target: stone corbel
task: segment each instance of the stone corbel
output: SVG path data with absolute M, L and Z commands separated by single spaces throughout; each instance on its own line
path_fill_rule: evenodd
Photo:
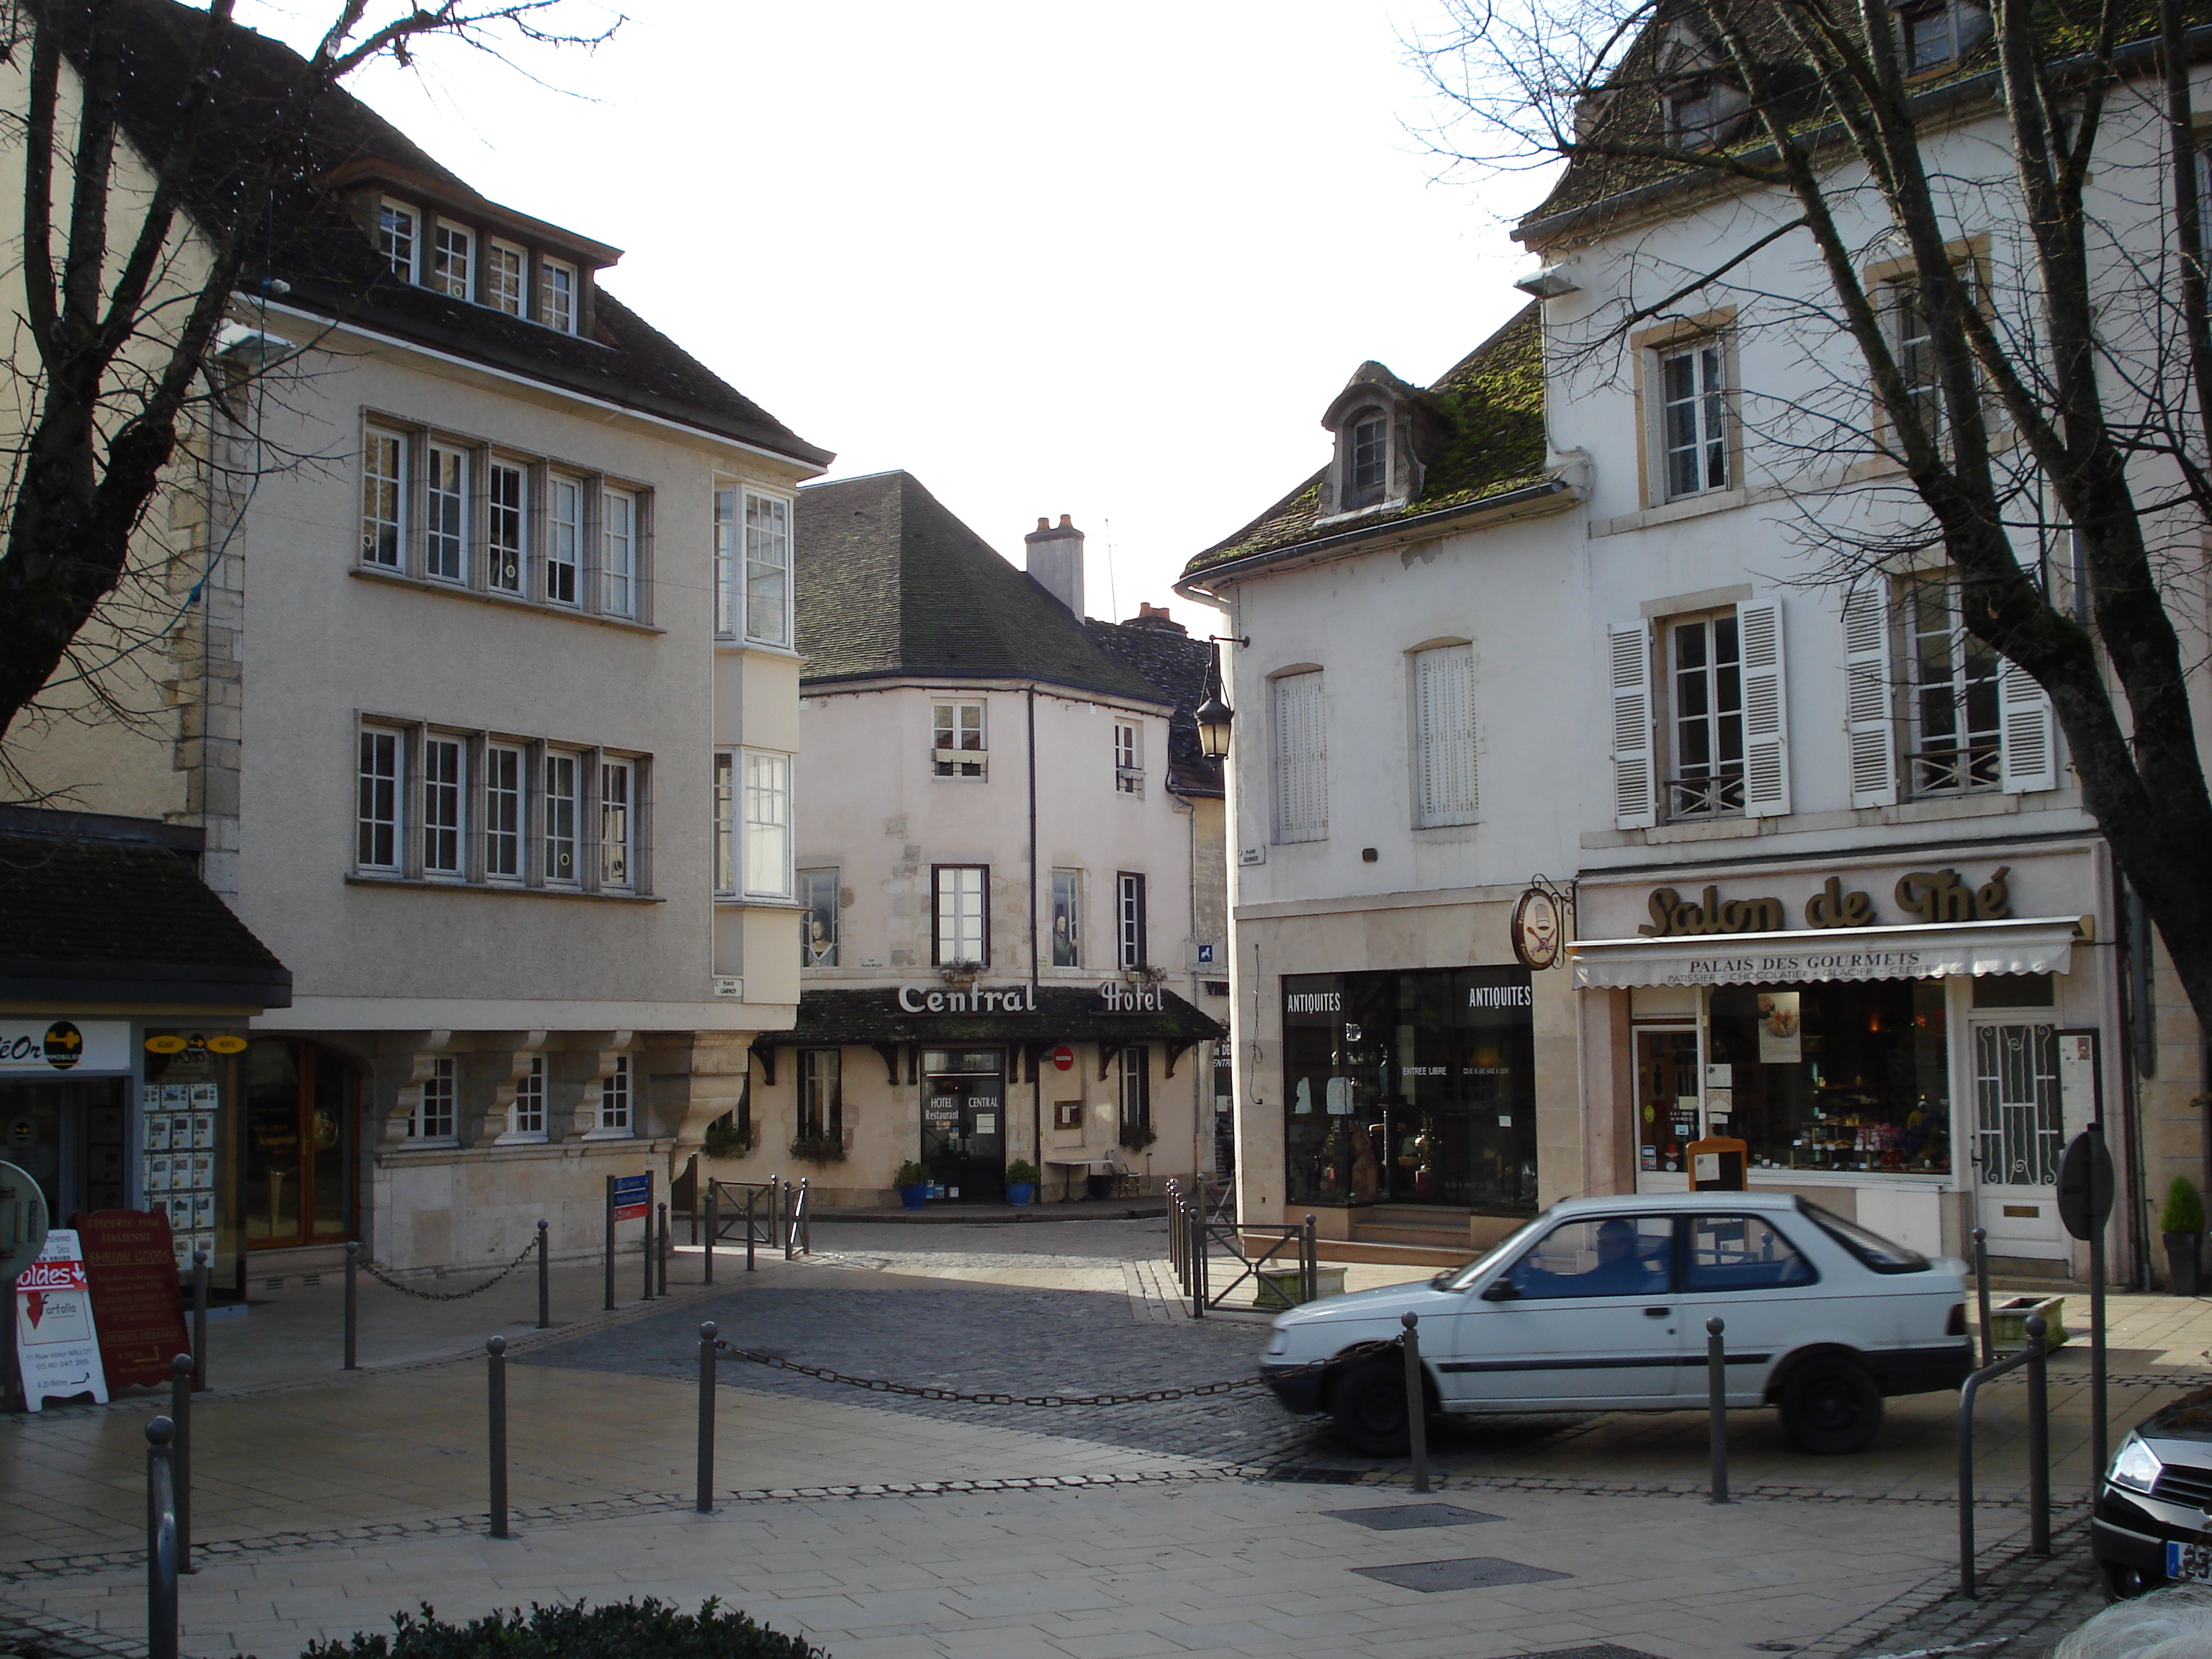
M 432 1030 L 402 1039 L 401 1064 L 404 1068 L 378 1139 L 380 1150 L 387 1152 L 404 1149 L 409 1142 L 408 1127 L 420 1107 L 422 1085 L 431 1075 L 435 1060 L 449 1056 L 453 1033 L 451 1030 Z
M 634 1031 L 626 1030 L 580 1034 L 579 1051 L 580 1087 L 571 1112 L 564 1139 L 581 1141 L 598 1129 L 603 1083 L 614 1073 L 619 1056 L 630 1051 Z M 633 1131 L 639 1120 L 639 1096 L 642 1079 L 634 1057 L 631 1080 Z M 553 1128 L 549 1116 L 549 1137 Z

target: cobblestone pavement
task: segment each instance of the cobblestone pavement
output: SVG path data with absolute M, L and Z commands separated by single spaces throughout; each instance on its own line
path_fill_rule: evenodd
M 1881 1659 L 1911 1651 L 1970 1654 L 1977 1659 L 2045 1659 L 2059 1640 L 2106 1606 L 2098 1573 L 2087 1550 L 2086 1518 L 2078 1515 L 2067 1525 L 2054 1527 L 2052 1555 L 2043 1559 L 2028 1554 L 2017 1539 L 2009 1540 L 1992 1561 L 1986 1554 L 1978 1573 L 1978 1595 L 1971 1601 L 1956 1596 L 1956 1568 L 1950 1566 L 1881 1612 L 1891 1614 L 1877 1633 L 1846 1646 L 1824 1645 L 1808 1650 L 1807 1659 L 1823 1659 L 1832 1652 L 1848 1659 Z

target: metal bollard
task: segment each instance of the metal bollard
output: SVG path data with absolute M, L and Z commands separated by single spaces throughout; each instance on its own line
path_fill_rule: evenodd
M 713 1507 L 714 1436 L 714 1415 L 717 1360 L 715 1322 L 707 1321 L 700 1325 L 697 1468 L 696 1509 L 700 1514 L 711 1513 Z
M 641 1263 L 643 1274 L 642 1300 L 654 1300 L 653 1200 L 652 1195 L 651 1172 L 647 1171 L 647 1199 L 643 1214 L 643 1234 Z
M 549 1232 L 548 1223 L 541 1218 L 537 1224 L 538 1298 L 538 1328 L 541 1330 L 550 1328 L 550 1267 L 548 1244 Z
M 1427 1458 L 1425 1392 L 1418 1338 L 1419 1316 L 1408 1310 L 1401 1316 L 1403 1332 L 1401 1345 L 1404 1353 L 1410 1454 L 1412 1461 L 1413 1490 L 1419 1495 L 1431 1491 Z
M 1713 1316 L 1706 1321 L 1708 1379 L 1709 1437 L 1711 1455 L 1710 1501 L 1715 1504 L 1729 1504 L 1726 1356 L 1723 1336 L 1724 1320 Z
M 357 1264 L 360 1247 L 357 1242 L 349 1241 L 344 1246 L 343 1317 L 344 1325 L 343 1370 L 357 1370 Z
M 1310 1212 L 1304 1218 L 1303 1247 L 1305 1284 L 1305 1299 L 1309 1302 L 1319 1300 L 1316 1217 Z
M 207 1390 L 209 1255 L 205 1249 L 196 1249 L 193 1254 L 193 1316 L 191 1346 L 193 1364 L 192 1387 L 195 1391 Z
M 173 1425 L 168 1417 L 156 1416 L 147 1425 L 148 1565 L 148 1659 L 179 1659 L 177 1528 L 171 1443 Z
M 1188 1212 L 1193 1263 L 1190 1291 L 1193 1301 L 1193 1318 L 1203 1319 L 1209 1296 L 1207 1279 L 1207 1259 L 1208 1243 L 1203 1212 L 1194 1207 Z
M 1973 1231 L 1979 1327 L 1980 1364 L 1985 1367 L 1994 1362 L 1994 1352 L 1986 1246 L 1986 1230 L 1978 1226 Z M 2101 1478 L 2100 1468 L 2096 1474 Z
M 172 1358 L 172 1408 L 173 1428 L 172 1466 L 177 1571 L 181 1574 L 195 1571 L 191 1560 L 190 1502 L 191 1498 L 191 1413 L 192 1355 L 179 1353 Z
M 607 1175 L 605 1178 L 604 1252 L 605 1310 L 612 1312 L 617 1307 L 615 1263 L 616 1229 L 615 1176 Z
M 760 1190 L 756 1187 L 749 1187 L 747 1192 L 745 1231 L 746 1250 L 746 1272 L 756 1272 L 756 1246 L 757 1243 L 756 1207 Z
M 2029 1419 L 2028 1454 L 2030 1465 L 2031 1553 L 2045 1558 L 2051 1553 L 2046 1349 L 2044 1344 L 2048 1328 L 2040 1315 L 2031 1316 L 2025 1325 L 2029 1347 Z
M 502 1540 L 509 1537 L 507 1480 L 507 1419 L 504 1361 L 505 1338 L 495 1335 L 487 1340 L 489 1458 L 489 1504 L 490 1537 Z
M 668 1295 L 667 1279 L 668 1259 L 672 1247 L 668 1205 L 664 1201 L 658 1206 L 659 1224 L 657 1245 L 653 1253 L 657 1296 L 665 1297 Z
M 705 1217 L 705 1236 L 702 1284 L 711 1285 L 714 1281 L 714 1269 L 717 1216 L 716 1194 L 710 1182 L 704 1201 Z M 695 1232 L 697 1225 L 698 1212 L 695 1205 L 694 1217 Z

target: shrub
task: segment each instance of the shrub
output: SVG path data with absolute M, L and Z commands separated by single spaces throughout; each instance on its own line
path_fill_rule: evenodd
M 894 1177 L 894 1187 L 902 1188 L 927 1183 L 930 1180 L 927 1170 L 918 1162 L 908 1160 L 900 1165 Z
M 802 1135 L 793 1139 L 789 1149 L 791 1156 L 801 1161 L 820 1164 L 844 1161 L 845 1153 L 841 1138 L 830 1135 Z
M 1007 1166 L 1005 1176 L 1007 1184 L 1035 1184 L 1039 1181 L 1041 1173 L 1036 1165 L 1025 1160 L 1017 1159 Z
M 804 1640 L 759 1625 L 741 1612 L 723 1610 L 717 1598 L 708 1598 L 693 1615 L 648 1596 L 641 1601 L 597 1606 L 534 1604 L 526 1616 L 519 1611 L 495 1612 L 459 1626 L 436 1618 L 431 1606 L 423 1603 L 420 1617 L 403 1612 L 393 1616 L 394 1634 L 359 1633 L 342 1642 L 309 1643 L 301 1659 L 828 1659 L 823 1650 Z
M 1137 1123 L 1124 1123 L 1120 1128 L 1119 1143 L 1127 1151 L 1141 1152 L 1153 1145 L 1158 1139 L 1156 1132 L 1149 1124 Z
M 713 1121 L 708 1127 L 704 1138 L 703 1150 L 707 1157 L 719 1159 L 735 1158 L 750 1152 L 755 1143 L 755 1133 L 750 1125 L 739 1126 L 732 1115 L 726 1115 Z
M 2207 1220 L 2204 1201 L 2199 1188 L 2186 1176 L 2176 1176 L 2170 1186 L 2161 1214 L 2160 1231 L 2169 1234 L 2202 1234 L 2206 1231 Z

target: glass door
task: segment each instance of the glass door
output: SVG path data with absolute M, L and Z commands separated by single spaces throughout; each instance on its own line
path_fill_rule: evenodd
M 1687 1190 L 1687 1146 L 1701 1137 L 1699 1046 L 1697 1028 L 1687 1026 L 1638 1026 L 1634 1029 L 1638 1186 L 1642 1190 Z
M 925 1051 L 925 1085 L 922 1100 L 921 1161 L 930 1173 L 932 1199 L 968 1203 L 1003 1202 L 1005 1179 L 1005 1128 L 1003 1057 L 1000 1050 Z
M 2070 1250 L 2057 1215 L 2055 1189 L 2064 1139 L 2054 1024 L 1977 1019 L 1972 1025 L 1976 1115 L 1974 1155 L 1978 1173 L 1978 1220 L 1987 1231 L 1990 1254 L 2064 1259 Z
M 247 1049 L 245 1069 L 245 1231 L 249 1248 L 275 1248 L 345 1239 L 352 1231 L 351 1150 L 355 1109 L 352 1071 L 341 1057 L 303 1042 L 255 1040 Z

